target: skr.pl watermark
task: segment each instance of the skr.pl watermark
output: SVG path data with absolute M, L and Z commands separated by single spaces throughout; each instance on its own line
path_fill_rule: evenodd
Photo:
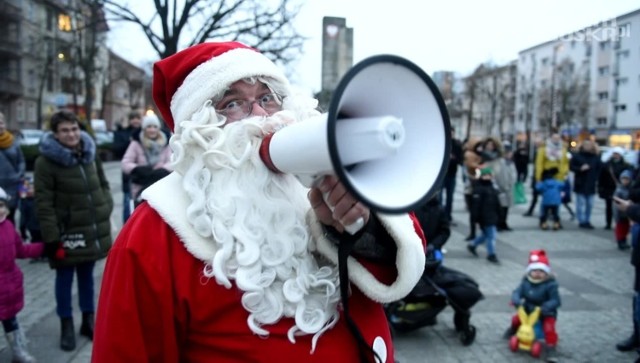
M 601 42 L 610 40 L 611 41 L 619 41 L 621 37 L 631 37 L 630 22 L 619 26 L 615 18 L 614 18 L 572 33 L 559 37 L 558 40 L 565 41 L 585 41 L 589 42 L 594 41 Z

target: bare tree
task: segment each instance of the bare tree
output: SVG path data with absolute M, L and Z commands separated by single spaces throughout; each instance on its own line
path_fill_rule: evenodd
M 563 123 L 569 126 L 574 123 L 583 127 L 587 127 L 588 116 L 589 112 L 589 83 L 588 72 L 576 70 L 573 62 L 567 58 L 559 64 L 557 71 L 559 80 L 556 93 L 558 128 L 561 130 Z
M 236 40 L 258 49 L 272 60 L 285 64 L 297 58 L 301 51 L 305 38 L 298 34 L 293 27 L 293 21 L 300 9 L 300 5 L 293 4 L 293 0 L 280 0 L 278 5 L 269 5 L 263 0 L 152 0 L 156 12 L 147 20 L 143 14 L 136 14 L 121 0 L 103 0 L 110 20 L 130 22 L 139 26 L 160 58 L 165 58 L 175 53 L 183 46 L 190 46 L 209 40 Z

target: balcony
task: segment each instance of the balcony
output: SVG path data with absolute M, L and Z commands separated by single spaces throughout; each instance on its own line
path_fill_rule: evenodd
M 20 81 L 4 78 L 0 78 L 0 98 L 15 98 L 23 96 L 23 87 Z
M 0 19 L 4 19 L 16 21 L 14 20 L 22 18 L 22 9 L 20 4 L 20 0 L 0 0 Z
M 8 58 L 19 58 L 21 55 L 21 48 L 20 44 L 16 41 L 12 39 L 8 39 L 7 37 L 0 35 L 0 56 Z

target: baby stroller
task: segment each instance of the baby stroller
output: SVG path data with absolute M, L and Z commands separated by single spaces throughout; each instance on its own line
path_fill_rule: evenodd
M 430 246 L 427 251 L 427 260 L 424 272 L 420 280 L 409 295 L 402 300 L 385 305 L 385 311 L 393 333 L 398 332 L 409 332 L 427 326 L 431 326 L 437 323 L 436 316 L 448 306 L 452 307 L 454 311 L 454 325 L 460 341 L 465 346 L 471 345 L 475 339 L 476 329 L 470 322 L 471 314 L 470 310 L 483 296 L 477 283 L 468 275 L 442 265 L 442 252 Z

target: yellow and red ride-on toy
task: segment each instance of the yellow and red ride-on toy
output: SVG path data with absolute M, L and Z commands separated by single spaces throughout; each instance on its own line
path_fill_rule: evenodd
M 538 358 L 543 354 L 543 345 L 544 335 L 540 320 L 541 308 L 537 307 L 528 315 L 523 305 L 519 306 L 517 311 L 519 319 L 521 323 L 515 335 L 510 338 L 509 345 L 510 349 L 514 352 L 520 350 L 529 351 L 533 357 Z

